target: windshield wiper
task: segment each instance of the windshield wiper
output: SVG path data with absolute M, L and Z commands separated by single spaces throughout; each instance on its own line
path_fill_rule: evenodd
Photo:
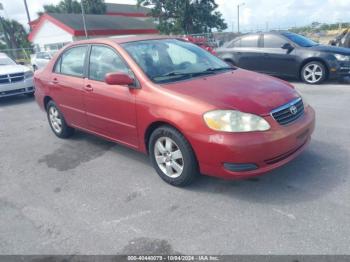
M 186 77 L 192 77 L 206 74 L 210 74 L 214 73 L 211 71 L 207 71 L 193 72 L 189 72 L 189 73 L 173 71 L 165 74 L 153 77 L 153 79 L 165 78 L 170 77 L 181 77 L 179 78 Z
M 227 70 L 234 70 L 237 68 L 229 67 L 222 67 L 218 68 L 209 68 L 203 72 L 215 72 Z
M 215 72 L 227 70 L 234 70 L 234 68 L 230 67 L 223 67 L 219 68 L 209 68 L 204 71 L 194 72 L 184 72 L 174 71 L 161 75 L 153 77 L 153 80 L 161 78 L 174 77 L 185 78 L 189 77 L 189 78 L 198 76 L 211 74 L 215 74 Z

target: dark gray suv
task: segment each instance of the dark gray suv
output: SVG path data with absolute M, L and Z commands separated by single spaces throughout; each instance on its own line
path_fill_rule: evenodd
M 289 32 L 272 32 L 270 33 L 265 33 L 249 34 L 236 38 L 221 48 L 217 49 L 217 55 L 230 64 L 246 69 L 278 76 L 293 77 L 301 78 L 305 82 L 309 84 L 318 84 L 327 79 L 332 79 L 341 77 L 350 76 L 350 49 L 331 46 L 327 46 L 321 45 L 303 36 Z

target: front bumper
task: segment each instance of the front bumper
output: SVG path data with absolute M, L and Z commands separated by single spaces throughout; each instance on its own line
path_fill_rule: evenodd
M 330 71 L 329 75 L 330 79 L 335 79 L 337 78 L 346 77 L 350 76 L 350 62 L 345 61 L 345 62 L 338 61 L 331 65 L 331 66 L 329 70 Z
M 5 97 L 13 96 L 22 94 L 26 94 L 33 93 L 34 91 L 33 78 L 27 78 L 22 81 L 4 84 L 0 84 L 0 98 Z
M 233 178 L 243 178 L 255 176 L 268 172 L 289 162 L 302 152 L 307 146 L 311 139 L 311 134 L 313 133 L 315 125 L 315 112 L 310 106 L 306 106 L 304 115 L 294 122 L 288 125 L 284 126 L 279 125 L 270 115 L 266 117 L 271 126 L 271 130 L 264 132 L 240 133 L 216 133 L 192 136 L 190 139 L 198 160 L 201 173 L 213 176 L 232 179 Z

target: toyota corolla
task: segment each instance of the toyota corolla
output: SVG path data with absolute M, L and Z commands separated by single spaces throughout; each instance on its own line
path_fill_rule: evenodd
M 56 55 L 45 68 L 35 73 L 36 99 L 41 108 L 47 112 L 48 121 L 54 134 L 60 138 L 66 138 L 72 135 L 75 129 L 83 130 L 148 154 L 155 169 L 162 179 L 175 186 L 185 186 L 194 180 L 198 174 L 203 174 L 231 179 L 251 177 L 265 173 L 283 165 L 292 160 L 305 149 L 309 142 L 315 125 L 315 113 L 293 86 L 286 82 L 272 77 L 232 67 L 203 49 L 195 45 L 180 39 L 151 36 L 111 39 L 98 39 L 75 42 L 67 46 Z

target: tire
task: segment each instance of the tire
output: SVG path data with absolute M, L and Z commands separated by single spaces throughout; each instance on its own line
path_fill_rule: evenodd
M 52 130 L 57 137 L 62 138 L 67 138 L 73 135 L 74 133 L 74 129 L 68 126 L 62 114 L 54 102 L 52 101 L 53 100 L 49 101 L 46 108 L 47 110 L 47 115 L 49 124 Z
M 169 126 L 162 126 L 154 130 L 149 139 L 149 154 L 152 164 L 161 178 L 166 182 L 174 186 L 183 187 L 192 183 L 199 174 L 197 161 L 195 155 L 191 146 L 184 136 L 177 130 Z
M 301 78 L 305 83 L 314 85 L 319 84 L 326 80 L 327 72 L 327 70 L 325 66 L 320 62 L 315 61 L 311 61 L 305 65 L 304 66 L 301 71 Z

